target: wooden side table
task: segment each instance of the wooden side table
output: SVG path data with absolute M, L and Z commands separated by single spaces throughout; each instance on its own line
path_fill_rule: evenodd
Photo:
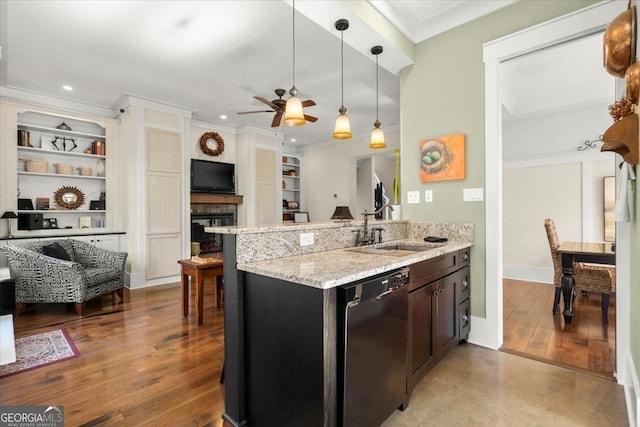
M 222 304 L 222 291 L 223 263 L 221 259 L 214 262 L 198 263 L 188 259 L 186 260 L 177 260 L 181 267 L 181 280 L 183 299 L 182 303 L 183 309 L 183 315 L 187 318 L 189 307 L 189 277 L 190 275 L 195 286 L 196 302 L 196 314 L 198 326 L 203 324 L 203 294 L 204 283 L 207 278 L 215 278 L 216 284 L 214 291 L 215 301 L 215 307 L 220 308 Z

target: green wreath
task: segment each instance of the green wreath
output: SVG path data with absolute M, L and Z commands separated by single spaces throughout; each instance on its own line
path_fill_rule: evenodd
M 224 150 L 224 141 L 222 137 L 218 133 L 214 132 L 205 132 L 200 138 L 200 145 L 201 151 L 205 154 L 212 156 L 219 156 Z M 215 141 L 216 145 L 215 148 L 210 147 L 209 142 L 211 140 Z

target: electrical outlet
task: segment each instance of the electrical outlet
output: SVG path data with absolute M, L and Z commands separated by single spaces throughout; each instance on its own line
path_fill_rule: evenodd
M 408 191 L 407 194 L 407 203 L 410 204 L 416 204 L 420 202 L 420 195 L 419 191 Z
M 313 245 L 314 243 L 314 234 L 312 233 L 301 233 L 300 236 L 300 246 L 306 246 Z
M 537 257 L 533 257 L 532 260 L 532 262 L 534 266 L 538 266 L 540 263 L 540 259 Z
M 424 196 L 425 198 L 425 203 L 432 202 L 433 202 L 433 194 L 432 190 L 425 190 Z

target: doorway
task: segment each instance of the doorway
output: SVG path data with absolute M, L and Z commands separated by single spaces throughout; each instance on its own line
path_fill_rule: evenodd
M 504 61 L 501 65 L 502 94 L 503 186 L 502 192 L 503 208 L 504 341 L 502 349 L 529 357 L 567 366 L 595 371 L 613 378 L 615 363 L 615 329 L 610 330 L 588 311 L 582 311 L 600 295 L 578 296 L 575 302 L 577 309 L 574 323 L 566 325 L 560 313 L 552 316 L 550 307 L 541 307 L 542 301 L 553 293 L 554 268 L 544 226 L 546 217 L 554 220 L 561 241 L 605 242 L 604 178 L 615 175 L 614 154 L 600 151 L 599 135 L 612 123 L 607 107 L 614 102 L 615 80 L 598 64 L 602 54 L 602 32 L 596 32 Z M 517 291 L 519 286 L 531 292 L 530 298 Z
M 503 187 L 502 155 L 503 151 L 501 120 L 502 115 L 500 71 L 501 64 L 506 60 L 586 35 L 603 31 L 613 18 L 621 12 L 620 5 L 612 3 L 597 4 L 561 18 L 551 21 L 484 45 L 485 79 L 485 152 L 490 153 L 498 153 L 498 156 L 486 156 L 485 163 L 486 213 L 486 318 L 480 321 L 483 341 L 489 343 L 496 349 L 501 348 L 503 341 L 503 268 L 502 264 L 504 250 L 503 243 L 502 191 Z M 616 361 L 618 382 L 625 384 L 630 381 L 628 366 L 626 359 L 629 348 L 629 254 L 628 225 L 618 223 L 616 247 L 618 273 L 617 276 L 616 321 L 617 350 Z

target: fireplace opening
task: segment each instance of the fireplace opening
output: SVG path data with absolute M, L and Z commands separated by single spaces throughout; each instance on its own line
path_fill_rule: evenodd
M 222 235 L 218 233 L 208 233 L 204 231 L 206 227 L 235 225 L 235 217 L 234 213 L 200 213 L 191 215 L 191 243 L 200 243 L 200 254 L 206 254 L 213 253 L 222 251 Z

